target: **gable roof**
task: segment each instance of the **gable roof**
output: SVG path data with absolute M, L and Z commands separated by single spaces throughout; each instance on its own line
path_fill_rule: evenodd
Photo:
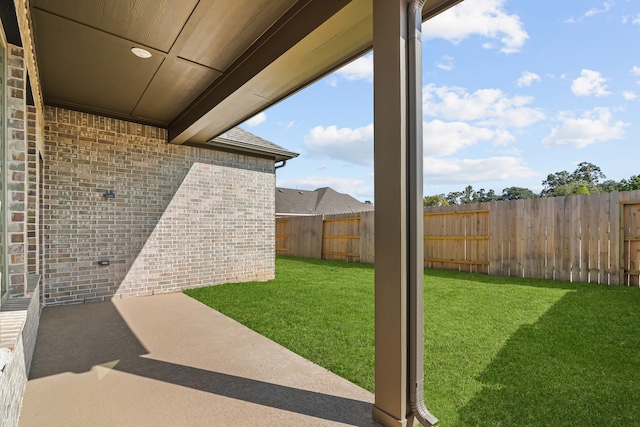
M 347 194 L 339 193 L 329 187 L 319 188 L 313 191 L 292 189 L 276 187 L 276 214 L 281 215 L 323 215 L 355 212 L 374 211 L 374 205 L 361 202 Z
M 244 130 L 236 127 L 231 129 L 217 137 L 207 142 L 207 145 L 212 147 L 262 156 L 273 157 L 276 162 L 287 160 L 297 157 L 299 154 L 285 150 L 284 148 Z

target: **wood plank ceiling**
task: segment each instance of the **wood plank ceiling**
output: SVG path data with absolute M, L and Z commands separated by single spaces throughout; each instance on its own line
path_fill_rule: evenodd
M 168 128 L 170 143 L 203 144 L 227 130 L 369 50 L 372 43 L 372 0 L 30 0 L 39 70 L 45 103 Z M 425 20 L 461 0 L 433 0 L 427 2 L 424 13 Z M 144 48 L 153 55 L 147 59 L 137 58 L 130 50 L 134 47 Z

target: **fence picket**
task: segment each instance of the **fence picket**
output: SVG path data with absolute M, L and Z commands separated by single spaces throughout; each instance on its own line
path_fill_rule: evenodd
M 622 201 L 621 193 L 617 192 L 612 192 L 610 196 L 609 211 L 610 209 L 610 267 L 609 271 L 610 279 L 610 284 L 615 285 L 622 284 L 621 277 L 622 279 L 621 269 L 624 266 L 620 264 L 622 254 L 620 250 L 624 242 L 621 233 L 621 214 L 620 205 Z
M 590 218 L 590 210 L 587 203 L 589 195 L 582 195 L 577 197 L 579 208 L 579 219 L 580 223 L 579 234 L 579 250 L 577 256 L 577 266 L 578 274 L 574 281 L 587 282 L 589 274 L 589 250 L 590 232 L 589 228 Z
M 569 247 L 569 251 L 571 259 L 571 281 L 580 281 L 580 269 L 581 261 L 580 257 L 581 243 L 581 233 L 582 229 L 581 218 L 581 207 L 580 200 L 581 196 L 574 197 L 568 196 L 571 204 L 571 233 Z
M 556 261 L 555 256 L 556 249 L 555 232 L 555 209 L 556 198 L 550 198 L 545 200 L 544 233 L 545 231 L 545 257 L 544 264 L 545 262 L 544 278 L 549 279 L 553 279 L 555 276 Z

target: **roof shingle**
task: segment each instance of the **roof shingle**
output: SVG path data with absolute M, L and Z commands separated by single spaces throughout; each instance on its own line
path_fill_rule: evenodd
M 319 188 L 313 191 L 282 188 L 276 187 L 276 214 L 281 215 L 323 215 L 370 211 L 374 210 L 373 205 L 361 202 L 347 194 L 339 193 L 329 187 Z
M 278 161 L 288 160 L 297 157 L 299 154 L 287 150 L 282 147 L 270 142 L 242 129 L 235 127 L 207 142 L 208 145 L 220 148 L 226 148 L 253 154 L 272 156 Z

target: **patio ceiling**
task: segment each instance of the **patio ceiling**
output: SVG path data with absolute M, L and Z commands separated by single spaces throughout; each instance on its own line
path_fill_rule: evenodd
M 40 77 L 45 103 L 168 128 L 170 143 L 202 145 L 208 141 L 371 49 L 372 43 L 372 0 L 95 0 L 30 0 Z M 424 10 L 425 20 L 456 4 L 461 0 L 428 0 Z M 140 59 L 132 54 L 131 47 L 141 47 L 152 53 L 151 59 Z

